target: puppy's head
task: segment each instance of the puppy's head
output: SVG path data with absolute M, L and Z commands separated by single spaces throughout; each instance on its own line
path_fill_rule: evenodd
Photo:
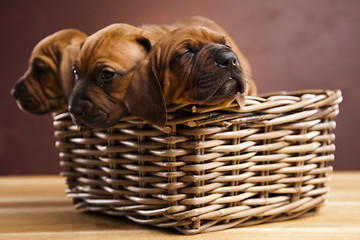
M 45 38 L 36 45 L 32 52 L 29 62 L 29 68 L 25 73 L 18 81 L 11 92 L 17 103 L 20 109 L 33 114 L 40 115 L 67 109 L 67 100 L 73 86 L 74 80 L 72 72 L 72 67 L 78 55 L 81 43 L 86 39 L 86 34 L 74 29 L 66 29 L 57 32 Z
M 158 41 L 151 50 L 147 58 L 142 61 L 134 72 L 132 79 L 130 82 L 124 102 L 129 112 L 143 119 L 158 125 L 164 125 L 166 121 L 166 105 L 171 103 L 184 104 L 227 105 L 236 99 L 242 104 L 242 95 L 245 91 L 247 86 L 247 76 L 244 67 L 228 44 L 225 37 L 215 32 L 203 27 L 191 26 L 193 27 L 184 27 L 171 32 Z
M 75 85 L 70 97 L 69 106 L 69 110 L 75 123 L 79 125 L 84 125 L 92 127 L 109 127 L 113 125 L 123 116 L 127 114 L 122 104 L 123 99 L 133 71 L 139 61 L 146 56 L 151 47 L 151 40 L 149 39 L 145 30 L 125 24 L 113 24 L 101 30 L 86 39 L 82 47 L 79 56 L 75 69 L 76 81 Z

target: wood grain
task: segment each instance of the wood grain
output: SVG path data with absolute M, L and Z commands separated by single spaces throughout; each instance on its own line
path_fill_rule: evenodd
M 69 238 L 73 240 L 82 239 L 142 239 L 146 236 L 146 239 L 222 239 L 255 239 L 299 239 L 360 239 L 360 172 L 333 172 L 330 184 L 330 195 L 329 202 L 316 214 L 293 220 L 232 229 L 217 232 L 200 234 L 193 236 L 184 236 L 173 230 L 154 228 L 134 223 L 124 217 L 113 217 L 100 214 L 90 214 L 77 212 L 73 209 L 71 200 L 66 198 L 64 192 L 66 186 L 62 177 L 54 176 L 33 176 L 11 177 L 0 177 L 0 239 L 25 239 L 29 240 L 36 239 L 62 239 Z

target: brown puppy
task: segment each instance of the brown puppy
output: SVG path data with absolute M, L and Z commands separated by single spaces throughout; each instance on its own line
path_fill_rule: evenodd
M 74 77 L 72 67 L 80 50 L 80 46 L 87 36 L 83 33 L 74 29 L 66 29 L 57 32 L 45 38 L 36 45 L 32 52 L 29 63 L 29 68 L 16 84 L 11 93 L 16 100 L 20 109 L 27 112 L 38 115 L 44 114 L 52 112 L 63 111 L 67 109 L 67 101 L 74 83 Z
M 131 79 L 134 70 L 139 62 L 146 57 L 152 46 L 163 36 L 174 29 L 189 25 L 202 26 L 208 27 L 226 36 L 228 35 L 223 29 L 211 20 L 201 17 L 191 17 L 167 26 L 149 26 L 135 27 L 125 24 L 115 24 L 107 27 L 87 38 L 80 52 L 76 68 L 78 79 L 72 92 L 69 102 L 69 110 L 75 123 L 79 125 L 102 128 L 109 127 L 115 124 L 124 116 L 129 114 L 123 103 L 124 96 Z M 246 59 L 236 50 L 242 65 L 248 66 Z M 230 38 L 227 38 L 230 44 L 234 44 Z M 243 71 L 248 71 L 249 67 L 244 67 Z M 235 45 L 233 49 L 237 49 Z
M 194 104 L 217 105 L 225 106 L 236 100 L 241 106 L 243 103 L 243 95 L 252 94 L 256 92 L 250 78 L 247 61 L 239 60 L 235 53 L 231 48 L 223 35 L 204 27 L 192 26 L 188 26 L 172 31 L 158 41 L 153 47 L 148 55 L 139 65 L 135 70 L 129 85 L 127 92 L 123 101 L 128 112 L 154 124 L 163 126 L 166 122 L 166 105 L 174 103 L 179 104 Z
M 85 125 L 93 127 L 108 127 L 115 124 L 120 118 L 127 114 L 122 105 L 122 101 L 134 69 L 140 60 L 144 58 L 150 50 L 151 46 L 163 35 L 170 30 L 163 26 L 138 28 L 127 24 L 114 24 L 100 30 L 87 38 L 81 49 L 76 66 L 76 82 L 69 101 L 69 110 L 75 123 L 81 126 Z
M 182 20 L 175 23 L 175 26 L 179 27 L 190 26 L 202 26 L 210 29 L 216 32 L 224 37 L 228 45 L 231 46 L 231 50 L 235 53 L 241 65 L 248 82 L 248 87 L 245 94 L 247 95 L 251 95 L 253 96 L 257 94 L 257 89 L 255 84 L 251 77 L 251 69 L 250 65 L 245 57 L 242 53 L 238 48 L 236 43 L 235 42 L 230 36 L 230 34 L 226 31 L 219 25 L 213 21 L 209 19 L 199 16 L 193 16 L 195 17 L 190 17 Z

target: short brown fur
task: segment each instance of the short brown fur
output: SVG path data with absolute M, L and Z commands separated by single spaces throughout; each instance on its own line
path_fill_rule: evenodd
M 81 43 L 86 39 L 87 35 L 77 29 L 64 29 L 53 34 L 45 38 L 36 45 L 32 52 L 29 62 L 29 68 L 25 73 L 18 81 L 12 91 L 12 94 L 16 100 L 19 108 L 27 112 L 38 115 L 54 112 L 65 111 L 67 108 L 67 101 L 74 84 L 74 78 L 72 68 L 79 52 Z

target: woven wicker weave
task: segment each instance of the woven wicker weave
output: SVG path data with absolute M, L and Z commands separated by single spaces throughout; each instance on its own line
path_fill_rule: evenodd
M 246 106 L 240 110 L 235 104 L 225 109 L 215 107 L 191 106 L 170 106 L 169 111 L 169 119 L 167 127 L 159 129 L 134 118 L 129 118 L 108 129 L 82 130 L 73 124 L 67 112 L 54 117 L 56 144 L 60 151 L 61 164 L 63 168 L 62 175 L 66 177 L 68 186 L 67 196 L 74 199 L 75 209 L 87 211 L 99 211 L 111 215 L 124 216 L 136 222 L 161 227 L 173 227 L 185 234 L 193 234 L 294 218 L 316 211 L 325 201 L 329 190 L 327 185 L 332 167 L 327 164 L 334 159 L 334 134 L 330 131 L 335 128 L 335 122 L 331 119 L 338 114 L 338 105 L 342 99 L 341 92 L 337 90 L 310 90 L 287 93 L 281 92 L 264 95 L 260 97 L 247 97 Z

